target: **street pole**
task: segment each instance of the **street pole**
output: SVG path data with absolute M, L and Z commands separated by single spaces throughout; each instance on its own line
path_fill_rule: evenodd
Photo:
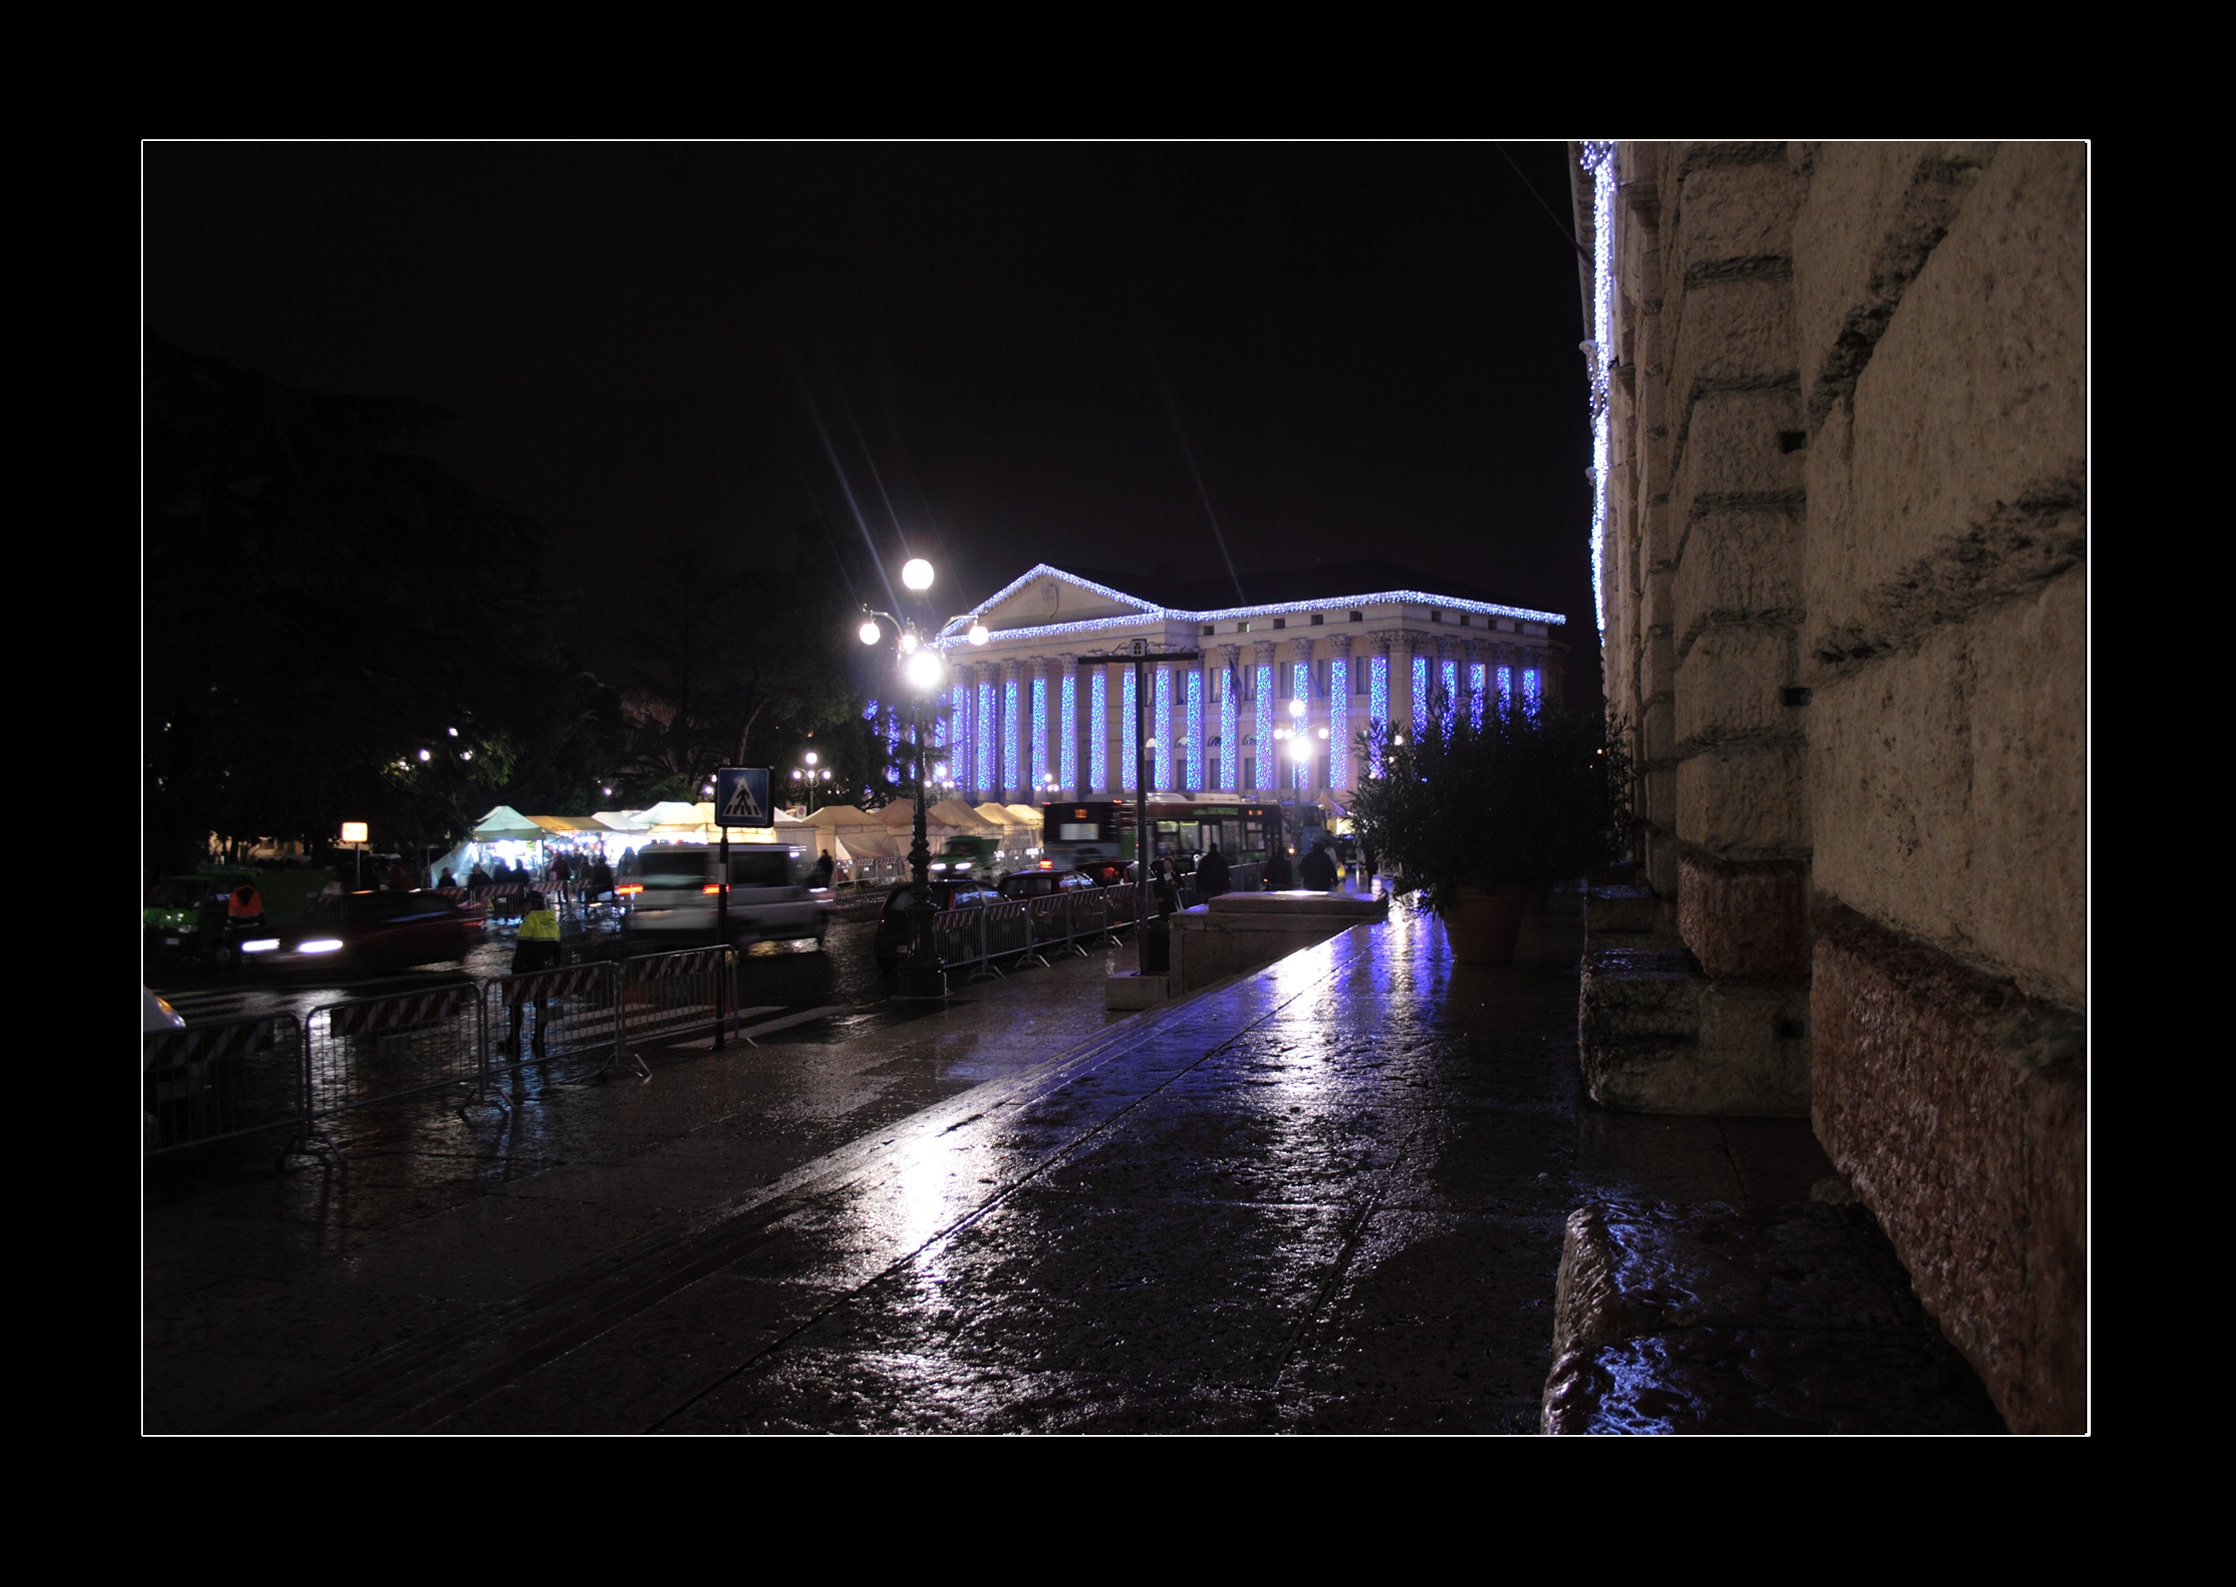
M 1149 725 L 1152 719 L 1146 672 L 1148 663 L 1200 660 L 1201 651 L 1150 651 L 1146 640 L 1129 640 L 1127 652 L 1077 657 L 1078 666 L 1099 666 L 1113 660 L 1130 657 L 1134 669 L 1136 709 L 1136 826 L 1135 831 L 1137 972 L 1148 974 L 1148 903 L 1151 887 L 1150 852 L 1154 846 L 1147 818 L 1147 794 L 1152 758 L 1149 752 Z
M 1149 974 L 1150 960 L 1147 924 L 1147 904 L 1152 887 L 1149 855 L 1154 846 L 1147 821 L 1146 796 L 1152 758 L 1149 752 L 1148 728 L 1152 719 L 1146 679 L 1146 657 L 1138 651 L 1133 662 L 1135 676 L 1137 769 L 1136 852 L 1136 926 L 1137 974 Z
M 717 942 L 718 952 L 726 953 L 730 947 L 728 927 L 729 845 L 728 826 L 725 820 L 719 827 L 718 893 L 718 921 Z M 712 1051 L 724 1051 L 725 986 L 729 978 L 727 961 L 719 958 L 715 981 L 715 1021 Z M 717 821 L 722 821 L 722 811 L 716 810 Z
M 944 998 L 947 992 L 946 973 L 939 963 L 933 940 L 933 926 L 937 913 L 929 896 L 927 816 L 925 793 L 926 749 L 920 723 L 920 696 L 912 686 L 910 694 L 910 729 L 915 767 L 913 838 L 910 854 L 913 889 L 910 916 L 911 953 L 899 968 L 898 987 L 901 996 L 916 998 Z

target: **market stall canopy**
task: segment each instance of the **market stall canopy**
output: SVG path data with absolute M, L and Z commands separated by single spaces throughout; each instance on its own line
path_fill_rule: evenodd
M 1006 807 L 1020 823 L 1033 828 L 1040 828 L 1044 823 L 1043 813 L 1039 809 L 1019 804 L 1012 804 Z
M 534 821 L 508 806 L 500 805 L 492 809 L 476 823 L 470 834 L 472 840 L 482 842 L 509 840 L 531 841 L 541 839 L 545 834 L 544 829 Z
M 602 834 L 607 830 L 595 817 L 571 817 L 537 816 L 528 818 L 546 833 L 555 837 L 563 837 L 585 832 Z
M 614 831 L 628 833 L 641 832 L 647 824 L 644 818 L 646 812 L 633 810 L 596 812 L 592 819 Z
M 996 836 L 1006 832 L 1007 828 L 982 815 L 961 800 L 950 799 L 931 807 L 927 814 L 927 821 L 964 833 L 986 836 Z
M 704 824 L 698 804 L 679 801 L 664 801 L 638 813 L 638 830 L 648 830 L 657 827 L 691 826 Z
M 805 824 L 830 829 L 858 826 L 877 827 L 882 825 L 875 816 L 850 804 L 825 805 L 808 817 Z
M 1006 832 L 1023 824 L 1006 806 L 989 801 L 976 807 L 977 813 L 986 819 L 996 824 Z M 1032 824 L 1038 825 L 1037 817 Z
M 881 809 L 874 819 L 887 831 L 899 830 L 912 831 L 914 823 L 914 806 L 909 802 L 897 800 Z M 929 812 L 926 818 L 929 824 Z

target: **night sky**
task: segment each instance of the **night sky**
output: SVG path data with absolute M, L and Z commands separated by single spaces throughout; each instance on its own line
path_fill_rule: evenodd
M 818 510 L 895 561 L 900 546 L 935 559 L 949 608 L 960 612 L 1040 561 L 1081 568 L 1176 566 L 1184 581 L 1371 557 L 1401 562 L 1568 614 L 1571 644 L 1591 650 L 1587 401 L 1576 253 L 1568 238 L 1564 146 L 1538 145 L 146 145 L 144 153 L 146 323 L 175 342 L 311 389 L 412 397 L 458 415 L 429 449 L 455 472 L 548 528 L 557 582 L 628 622 L 627 589 L 647 548 L 698 540 L 743 566 L 790 559 L 793 527 Z M 1562 220 L 1558 230 L 1506 156 Z

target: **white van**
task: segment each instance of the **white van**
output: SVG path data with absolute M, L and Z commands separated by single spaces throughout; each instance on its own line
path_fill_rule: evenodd
M 732 843 L 729 848 L 728 932 L 731 943 L 812 940 L 821 948 L 828 929 L 828 907 L 809 890 L 812 861 L 801 848 L 779 844 Z M 636 853 L 637 880 L 642 886 L 624 923 L 627 935 L 679 945 L 716 942 L 719 912 L 718 847 L 701 844 L 649 844 Z

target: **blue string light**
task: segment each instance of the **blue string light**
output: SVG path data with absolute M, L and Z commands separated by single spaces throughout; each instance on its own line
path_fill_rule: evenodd
M 1091 673 L 1089 679 L 1089 778 L 1092 793 L 1102 794 L 1111 791 L 1107 770 L 1108 720 L 1107 675 L 1103 668 L 1097 667 Z
M 1078 797 L 1077 768 L 1077 681 L 1075 673 L 1066 670 L 1060 680 L 1059 717 L 1061 734 L 1059 776 L 1063 792 L 1068 797 Z
M 1002 769 L 1003 773 L 1001 798 L 1005 801 L 1019 785 L 1020 726 L 1018 685 L 1015 679 L 1006 679 L 1003 684 Z
M 1204 787 L 1203 702 L 1202 694 L 1203 674 L 1192 667 L 1185 675 L 1185 789 L 1191 792 L 1199 791 Z
M 1049 766 L 1047 692 L 1046 679 L 1035 677 L 1031 683 L 1031 757 L 1028 769 L 1028 779 L 1037 794 L 1044 774 Z
M 1341 657 L 1330 660 L 1329 689 L 1329 734 L 1330 754 L 1329 785 L 1332 790 L 1351 786 L 1348 732 L 1349 662 Z
M 1120 792 L 1134 792 L 1140 756 L 1138 739 L 1139 705 L 1135 668 L 1127 667 L 1121 671 L 1123 724 L 1122 731 L 1123 762 L 1120 771 Z
M 1274 670 L 1270 664 L 1256 666 L 1254 675 L 1256 775 L 1254 792 L 1268 793 L 1276 790 L 1278 770 L 1273 734 Z
M 1153 731 L 1155 743 L 1153 759 L 1154 791 L 1170 790 L 1175 786 L 1172 724 L 1173 704 L 1172 675 L 1170 667 L 1157 667 L 1154 673 Z
M 1237 687 L 1239 680 L 1233 667 L 1221 668 L 1221 684 L 1219 708 L 1221 746 L 1219 760 L 1219 786 L 1222 791 L 1237 792 L 1239 787 L 1239 748 L 1237 706 Z

